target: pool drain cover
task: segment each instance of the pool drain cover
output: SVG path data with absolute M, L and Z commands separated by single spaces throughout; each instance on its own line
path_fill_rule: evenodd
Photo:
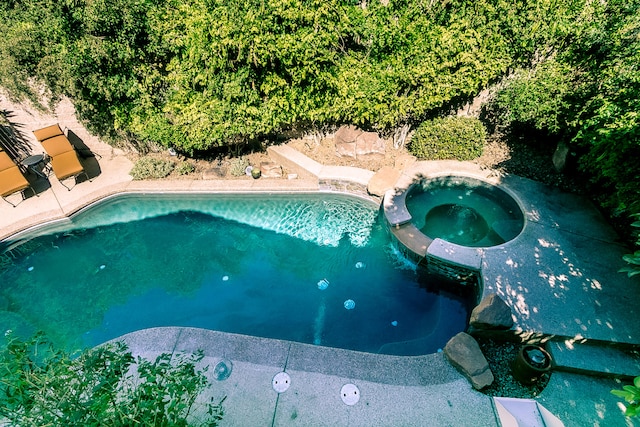
M 231 360 L 224 359 L 219 362 L 215 366 L 213 371 L 215 379 L 219 381 L 226 380 L 230 375 L 232 371 L 233 366 Z
M 359 400 L 360 396 L 360 392 L 357 386 L 353 384 L 345 384 L 341 389 L 341 398 L 343 402 L 347 405 L 352 406 L 356 404 Z
M 289 387 L 291 382 L 290 377 L 286 372 L 280 372 L 273 377 L 272 384 L 273 388 L 276 392 L 281 393 L 285 392 Z

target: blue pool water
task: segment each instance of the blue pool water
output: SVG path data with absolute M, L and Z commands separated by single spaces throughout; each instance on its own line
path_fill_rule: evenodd
M 430 238 L 439 238 L 460 245 L 472 247 L 488 247 L 498 245 L 513 239 L 522 231 L 524 224 L 524 214 L 515 200 L 504 191 L 497 187 L 473 178 L 448 176 L 422 180 L 411 188 L 406 199 L 406 206 L 411 214 L 414 225 Z
M 0 331 L 11 329 L 23 334 L 42 329 L 57 342 L 69 348 L 93 346 L 131 331 L 158 326 L 188 326 L 369 352 L 404 355 L 430 353 L 442 348 L 450 337 L 466 328 L 470 300 L 441 288 L 439 282 L 424 277 L 392 248 L 387 232 L 378 219 L 377 205 L 348 196 L 307 194 L 298 195 L 125 195 L 97 204 L 67 221 L 39 229 L 37 235 L 6 243 L 0 259 Z

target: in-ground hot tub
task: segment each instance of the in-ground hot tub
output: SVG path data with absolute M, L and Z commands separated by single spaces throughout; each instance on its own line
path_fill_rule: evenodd
M 481 267 L 481 249 L 504 244 L 516 238 L 522 231 L 525 223 L 523 211 L 515 198 L 499 187 L 476 178 L 460 176 L 445 176 L 417 180 L 405 190 L 391 191 L 385 195 L 384 208 L 385 217 L 396 240 L 407 256 L 419 262 L 425 262 L 430 270 L 456 280 L 464 281 L 476 281 Z

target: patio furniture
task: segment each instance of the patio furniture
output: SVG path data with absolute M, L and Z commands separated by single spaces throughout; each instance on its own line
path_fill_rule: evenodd
M 32 131 L 50 158 L 50 163 L 54 173 L 60 182 L 67 190 L 71 190 L 71 187 L 67 187 L 62 181 L 72 177 L 77 180 L 78 176 L 84 174 L 89 181 L 90 179 L 79 160 L 77 152 L 58 124 L 56 124 L 38 130 Z
M 45 154 L 36 154 L 28 157 L 21 161 L 20 163 L 28 169 L 26 170 L 32 172 L 39 177 L 46 178 L 46 175 L 43 174 L 42 170 L 44 166 L 45 158 Z
M 36 196 L 36 193 L 24 176 L 22 172 L 18 166 L 1 147 L 0 150 L 0 194 L 5 201 L 14 207 L 17 206 L 5 197 L 21 191 L 23 200 L 25 199 L 24 191 L 28 188 L 30 188 Z

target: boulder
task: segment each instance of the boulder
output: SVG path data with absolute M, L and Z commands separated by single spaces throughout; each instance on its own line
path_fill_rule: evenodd
M 261 162 L 260 166 L 261 178 L 282 178 L 283 173 L 281 166 L 273 162 Z
M 484 356 L 476 340 L 471 336 L 463 332 L 461 332 L 449 340 L 443 351 L 448 361 L 463 375 L 467 378 L 476 390 L 480 390 L 492 384 L 495 379 Z
M 555 151 L 552 157 L 552 161 L 555 169 L 557 172 L 561 172 L 565 169 L 569 152 L 569 147 L 565 142 L 560 142 L 557 146 Z
M 336 131 L 334 138 L 334 142 L 336 150 L 336 154 L 340 157 L 349 157 L 356 158 L 360 156 L 371 155 L 385 155 L 385 145 L 384 140 L 379 137 L 377 133 L 373 132 L 365 132 L 354 126 L 343 126 Z
M 356 158 L 356 142 L 335 142 L 336 153 L 338 157 L 347 157 Z
M 356 140 L 356 156 L 359 156 L 375 154 L 384 155 L 385 153 L 385 145 L 384 140 L 379 137 L 377 133 L 373 132 L 364 132 L 358 136 Z
M 401 171 L 406 169 L 413 165 L 417 162 L 417 158 L 415 156 L 408 154 L 402 154 L 398 156 L 397 156 L 394 163 L 395 168 Z
M 336 131 L 334 136 L 334 140 L 336 144 L 349 143 L 355 143 L 357 139 L 363 132 L 362 130 L 354 126 L 342 126 Z
M 487 330 L 503 330 L 510 329 L 513 325 L 512 310 L 497 294 L 493 293 L 486 296 L 473 310 L 470 317 L 470 326 L 476 329 Z
M 400 172 L 388 166 L 384 166 L 374 174 L 374 176 L 369 180 L 367 190 L 372 195 L 382 197 L 386 192 L 388 190 L 393 188 L 400 177 Z

